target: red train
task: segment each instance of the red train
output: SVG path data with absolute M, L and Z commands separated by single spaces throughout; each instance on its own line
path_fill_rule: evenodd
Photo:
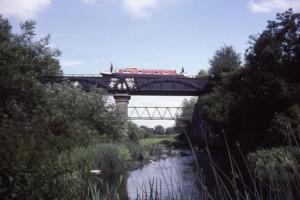
M 114 69 L 112 65 L 110 66 L 110 70 L 109 72 L 105 71 L 100 73 L 104 76 L 110 76 L 114 74 L 121 75 L 129 74 L 136 75 L 150 75 L 169 76 L 174 76 L 178 75 L 183 76 L 187 76 L 188 77 L 185 73 L 183 67 L 182 70 L 179 74 L 176 73 L 176 70 L 170 69 L 144 69 L 136 67 L 129 67 L 117 69 Z
M 133 67 L 129 67 L 131 68 L 122 68 L 118 69 L 116 73 L 119 74 L 134 74 L 151 75 L 177 75 L 176 72 L 176 70 L 172 70 L 168 69 L 169 70 L 157 69 L 144 69 Z

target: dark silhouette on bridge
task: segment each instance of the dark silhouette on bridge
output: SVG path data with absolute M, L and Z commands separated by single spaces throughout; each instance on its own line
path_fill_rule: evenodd
M 51 76 L 45 76 L 40 78 L 43 83 L 49 82 L 50 83 L 68 81 L 74 82 L 80 84 L 84 89 L 88 89 L 95 86 L 103 89 L 112 94 L 144 95 L 175 96 L 198 96 L 205 92 L 206 86 L 208 81 L 210 77 L 206 76 L 195 78 L 191 78 L 178 75 L 173 76 L 143 75 L 133 75 L 129 74 L 123 75 L 113 75 L 108 76 L 92 75 L 73 75 Z

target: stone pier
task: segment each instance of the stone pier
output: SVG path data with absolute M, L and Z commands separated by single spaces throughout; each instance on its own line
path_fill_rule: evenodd
M 128 125 L 127 121 L 128 115 L 128 106 L 130 98 L 131 98 L 129 94 L 115 94 L 113 95 L 116 105 L 116 110 L 126 119 L 124 125 L 125 134 L 127 134 L 128 130 Z

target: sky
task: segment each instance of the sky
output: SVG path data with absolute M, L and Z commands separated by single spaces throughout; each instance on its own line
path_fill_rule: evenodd
M 264 30 L 268 20 L 275 19 L 276 13 L 292 8 L 296 11 L 300 11 L 300 0 L 62 0 L 0 0 L 0 14 L 8 18 L 15 32 L 19 31 L 18 24 L 25 20 L 31 19 L 37 22 L 36 32 L 38 38 L 51 34 L 51 46 L 60 50 L 62 54 L 59 59 L 62 68 L 65 74 L 98 74 L 102 71 L 108 70 L 111 62 L 117 68 L 132 66 L 144 68 L 173 69 L 180 71 L 182 66 L 189 75 L 193 75 L 202 69 L 209 69 L 209 60 L 217 49 L 224 45 L 231 45 L 243 56 L 248 46 L 249 35 L 258 34 Z M 180 106 L 184 97 L 170 97 L 132 96 L 129 106 Z M 140 125 L 146 125 L 152 127 L 160 124 L 166 127 L 173 125 L 175 121 L 135 121 Z

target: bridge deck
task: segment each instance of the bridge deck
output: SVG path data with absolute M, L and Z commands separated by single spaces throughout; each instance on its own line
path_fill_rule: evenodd
M 66 81 L 74 82 L 81 85 L 85 89 L 89 90 L 90 88 L 95 86 L 103 89 L 110 93 L 114 94 L 119 93 L 125 93 L 131 95 L 152 95 L 175 96 L 196 96 L 200 95 L 205 91 L 208 81 L 211 77 L 206 76 L 195 78 L 191 78 L 183 76 L 177 75 L 172 76 L 152 75 L 135 75 L 131 74 L 121 75 L 117 75 L 113 74 L 108 76 L 103 76 L 95 74 L 91 75 L 87 74 L 82 75 L 78 75 L 72 74 L 73 75 L 51 76 L 44 76 L 40 78 L 41 82 L 46 83 L 57 83 L 61 82 Z

